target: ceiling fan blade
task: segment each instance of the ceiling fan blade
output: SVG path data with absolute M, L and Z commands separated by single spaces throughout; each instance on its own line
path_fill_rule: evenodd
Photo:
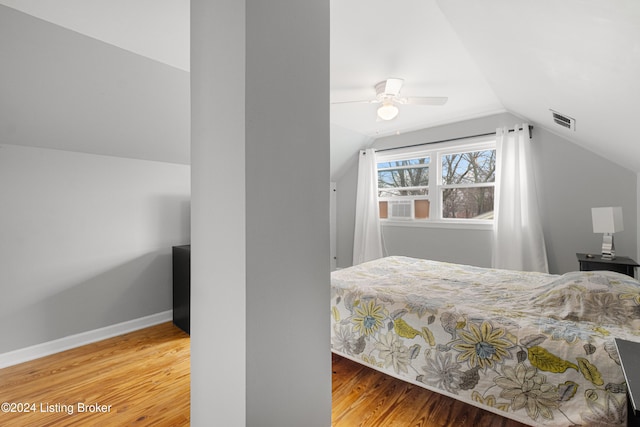
M 371 104 L 380 102 L 376 99 L 372 100 L 361 100 L 349 101 L 345 101 L 331 102 L 332 105 L 337 104 L 343 104 L 360 103 L 364 103 Z
M 416 105 L 435 105 L 433 106 L 444 105 L 448 101 L 448 97 L 411 97 L 407 98 L 402 98 L 398 101 L 403 104 Z

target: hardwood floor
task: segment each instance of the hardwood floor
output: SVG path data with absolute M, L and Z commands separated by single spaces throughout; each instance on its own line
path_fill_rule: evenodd
M 386 426 L 409 427 L 428 426 L 451 427 L 455 426 L 490 427 L 525 427 L 522 424 L 422 388 L 391 377 L 342 357 L 332 354 L 333 377 L 332 388 L 332 427 L 353 427 L 357 426 L 368 427 Z
M 0 402 L 14 403 L 14 409 L 28 412 L 0 412 L 0 426 L 188 426 L 190 414 L 190 351 L 189 336 L 170 322 L 56 354 L 0 370 Z
M 0 402 L 14 403 L 13 409 L 24 412 L 0 412 L 0 426 L 188 426 L 190 421 L 190 353 L 189 336 L 170 322 L 0 370 Z M 521 424 L 396 379 L 333 354 L 332 394 L 333 398 L 332 427 L 365 427 L 388 426 L 409 427 L 428 426 L 521 427 Z

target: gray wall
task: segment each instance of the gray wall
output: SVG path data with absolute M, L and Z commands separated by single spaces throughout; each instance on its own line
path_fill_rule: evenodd
M 0 5 L 0 201 L 0 288 L 4 296 L 0 302 L 0 320 L 16 327 L 4 332 L 0 352 L 17 349 L 166 311 L 171 309 L 171 245 L 189 243 L 189 89 L 189 73 L 127 51 Z
M 535 161 L 542 221 L 549 260 L 550 271 L 561 273 L 578 269 L 575 252 L 601 253 L 602 234 L 593 234 L 591 212 L 591 207 L 614 206 L 622 206 L 625 231 L 615 234 L 616 254 L 634 257 L 637 251 L 637 184 L 636 174 L 541 128 L 535 128 L 532 153 L 535 157 Z
M 444 228 L 430 228 L 384 225 L 382 229 L 385 249 L 388 255 L 398 255 L 471 265 L 491 267 L 491 258 L 492 232 L 487 230 Z
M 578 269 L 575 252 L 600 252 L 601 236 L 593 234 L 591 223 L 591 207 L 604 206 L 622 206 L 625 230 L 615 236 L 617 253 L 634 257 L 637 252 L 637 175 L 534 124 L 532 152 L 535 164 L 542 221 L 549 260 L 550 273 L 562 273 Z M 491 231 L 389 226 L 383 226 L 383 235 L 388 255 L 402 255 L 482 266 L 491 266 Z M 385 148 L 491 132 L 502 126 L 512 127 L 525 120 L 507 113 L 495 115 L 379 139 L 372 144 L 376 148 Z M 354 197 L 350 200 L 341 197 L 338 204 L 338 266 L 343 267 L 350 265 L 352 256 L 353 224 L 355 201 Z M 348 172 L 338 182 L 339 192 L 355 194 L 357 172 Z
M 171 246 L 189 242 L 189 215 L 190 181 L 189 166 L 19 146 L 0 145 L 0 286 L 0 323 L 7 326 L 0 341 L 0 353 L 15 350 L 172 309 L 171 278 Z
M 328 427 L 331 422 L 331 381 L 327 303 L 329 299 L 329 120 L 329 2 L 313 0 L 271 2 L 226 0 L 213 2 L 192 0 L 192 140 L 193 212 L 192 272 L 192 374 L 191 419 L 193 426 L 201 426 Z M 220 177 L 231 173 L 237 179 L 224 181 L 224 188 L 220 188 Z M 219 108 L 221 97 L 229 102 Z

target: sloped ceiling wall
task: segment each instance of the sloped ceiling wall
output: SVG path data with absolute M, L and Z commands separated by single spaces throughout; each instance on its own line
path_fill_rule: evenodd
M 0 4 L 7 6 L 79 33 L 186 71 L 190 70 L 190 0 L 18 0 L 0 0 Z
M 484 74 L 489 84 L 505 108 L 635 172 L 640 172 L 640 152 L 639 133 L 636 125 L 640 111 L 640 2 L 633 0 L 567 0 L 563 1 L 543 0 L 532 1 L 518 0 L 465 1 L 437 0 L 441 9 L 465 47 Z M 550 109 L 558 111 L 577 120 L 575 132 L 553 124 Z
M 503 107 L 472 58 L 468 53 L 447 21 L 434 0 L 407 0 L 391 3 L 385 0 L 350 0 L 333 2 L 331 6 L 331 102 L 331 123 L 376 138 L 481 116 L 504 112 Z M 341 103 L 346 101 L 375 99 L 374 84 L 390 77 L 405 79 L 400 94 L 407 97 L 432 96 L 447 96 L 448 100 L 445 106 L 399 106 L 400 114 L 392 121 L 375 120 L 378 104 L 356 103 Z
M 47 22 L 5 6 L 0 6 L 0 55 L 3 65 L 0 69 L 0 144 L 24 145 L 106 155 L 185 164 L 189 164 L 190 117 L 189 72 L 177 68 Z
M 392 76 L 406 78 L 404 95 L 450 95 L 448 106 L 437 109 L 404 110 L 394 123 L 375 123 L 375 105 L 331 107 L 332 141 L 332 179 L 344 171 L 350 155 L 377 137 L 458 121 L 506 110 L 636 172 L 640 172 L 640 149 L 634 126 L 640 107 L 640 2 L 633 0 L 571 0 L 561 1 L 496 0 L 474 1 L 444 0 L 404 0 L 391 6 L 386 0 L 354 0 L 331 3 L 331 100 L 368 97 L 376 81 Z M 0 52 L 4 66 L 0 68 L 0 143 L 32 145 L 188 164 L 189 141 L 188 0 L 99 0 L 89 3 L 82 0 L 0 0 L 0 2 L 65 26 L 61 27 L 0 5 Z M 576 132 L 563 129 L 552 122 L 550 108 L 576 119 Z

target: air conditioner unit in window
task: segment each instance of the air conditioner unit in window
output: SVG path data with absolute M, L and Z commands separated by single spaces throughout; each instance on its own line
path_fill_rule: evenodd
M 403 200 L 399 201 L 389 201 L 390 207 L 390 218 L 395 218 L 412 219 L 413 215 L 412 211 L 412 207 L 413 201 L 409 200 Z

